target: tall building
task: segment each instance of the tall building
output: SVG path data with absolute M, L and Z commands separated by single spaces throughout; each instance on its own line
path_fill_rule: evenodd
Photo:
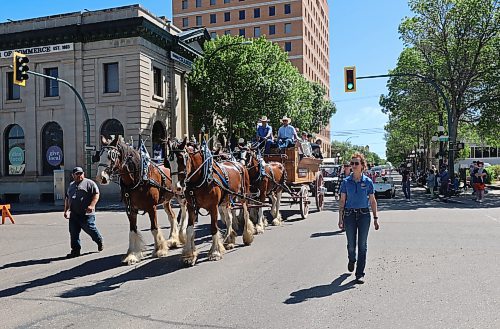
M 228 34 L 244 36 L 250 38 L 264 36 L 270 41 L 278 43 L 284 50 L 288 52 L 291 63 L 308 79 L 322 84 L 325 88 L 329 98 L 329 81 L 330 77 L 329 68 L 329 25 L 327 0 L 172 0 L 173 16 L 174 24 L 183 29 L 188 29 L 196 27 L 206 27 L 213 39 L 218 35 Z M 324 150 L 329 156 L 330 138 L 329 126 L 318 133 L 323 140 Z

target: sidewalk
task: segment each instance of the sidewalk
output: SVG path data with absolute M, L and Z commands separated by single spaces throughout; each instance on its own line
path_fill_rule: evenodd
M 31 214 L 38 213 L 59 212 L 63 213 L 64 209 L 64 205 L 56 205 L 50 202 L 39 202 L 35 203 L 10 203 L 11 207 L 10 211 L 13 216 L 17 214 Z M 99 201 L 96 208 L 97 211 L 124 211 L 125 207 L 123 203 L 119 202 Z

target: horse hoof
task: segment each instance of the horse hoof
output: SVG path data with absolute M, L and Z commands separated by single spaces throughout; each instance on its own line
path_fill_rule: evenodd
M 264 232 L 263 226 L 262 226 L 259 224 L 258 223 L 255 227 L 255 233 L 258 234 L 263 234 Z
M 185 267 L 191 267 L 195 265 L 197 258 L 198 257 L 184 257 L 183 256 L 182 261 Z
M 168 250 L 162 249 L 164 250 L 155 250 L 152 255 L 154 257 L 160 258 L 165 257 L 168 255 Z
M 220 252 L 214 252 L 210 254 L 209 253 L 208 260 L 213 261 L 217 261 L 222 259 L 222 256 Z
M 234 249 L 235 245 L 234 243 L 228 243 L 224 245 L 225 249 L 228 250 Z
M 173 240 L 169 239 L 168 241 L 167 239 L 167 246 L 169 249 L 173 249 L 181 247 L 180 246 L 180 245 L 179 241 L 175 240 Z
M 137 256 L 133 254 L 128 254 L 130 255 L 126 255 L 126 256 L 122 261 L 122 263 L 128 265 L 128 266 L 133 265 L 139 262 L 140 260 Z
M 281 224 L 281 220 L 277 218 L 276 218 L 272 221 L 272 225 L 275 226 L 280 226 Z

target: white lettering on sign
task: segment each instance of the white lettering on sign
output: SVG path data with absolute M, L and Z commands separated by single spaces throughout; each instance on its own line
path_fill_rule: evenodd
M 69 51 L 73 50 L 73 43 L 65 43 L 67 44 L 47 45 L 48 46 L 33 47 L 21 49 L 11 50 L 6 50 L 0 51 L 0 58 L 9 58 L 13 56 L 13 51 L 18 52 L 30 56 L 40 54 L 54 53 L 57 52 Z
M 193 64 L 193 62 L 183 57 L 176 53 L 171 51 L 171 58 L 176 61 L 181 63 L 189 67 L 190 68 L 192 68 Z

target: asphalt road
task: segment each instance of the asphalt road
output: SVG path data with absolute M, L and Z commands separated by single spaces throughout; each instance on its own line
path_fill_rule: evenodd
M 282 227 L 270 227 L 248 247 L 243 246 L 241 236 L 237 238 L 238 247 L 228 253 L 218 262 L 206 261 L 209 247 L 208 218 L 201 218 L 197 228 L 197 245 L 201 253 L 197 265 L 191 268 L 182 268 L 180 260 L 180 250 L 174 250 L 164 259 L 150 259 L 153 238 L 148 231 L 149 221 L 145 216 L 140 218 L 139 225 L 148 244 L 148 257 L 136 266 L 120 266 L 120 260 L 128 246 L 128 224 L 124 212 L 99 212 L 97 224 L 105 239 L 105 249 L 101 254 L 87 235 L 82 234 L 83 256 L 68 260 L 63 258 L 69 250 L 69 235 L 66 222 L 61 213 L 32 214 L 16 216 L 16 224 L 0 225 L 0 328 L 361 328 L 500 328 L 500 287 L 498 283 L 500 258 L 500 195 L 489 193 L 485 204 L 479 205 L 464 197 L 444 202 L 430 200 L 418 189 L 414 194 L 414 202 L 404 202 L 398 189 L 398 199 L 380 200 L 380 231 L 371 230 L 369 235 L 366 284 L 354 285 L 354 276 L 347 273 L 346 238 L 337 228 L 336 202 L 328 197 L 325 212 L 310 214 L 307 220 L 299 220 L 297 207 L 283 207 L 283 214 L 289 218 Z M 162 211 L 160 218 L 164 233 L 168 234 L 166 215 Z

